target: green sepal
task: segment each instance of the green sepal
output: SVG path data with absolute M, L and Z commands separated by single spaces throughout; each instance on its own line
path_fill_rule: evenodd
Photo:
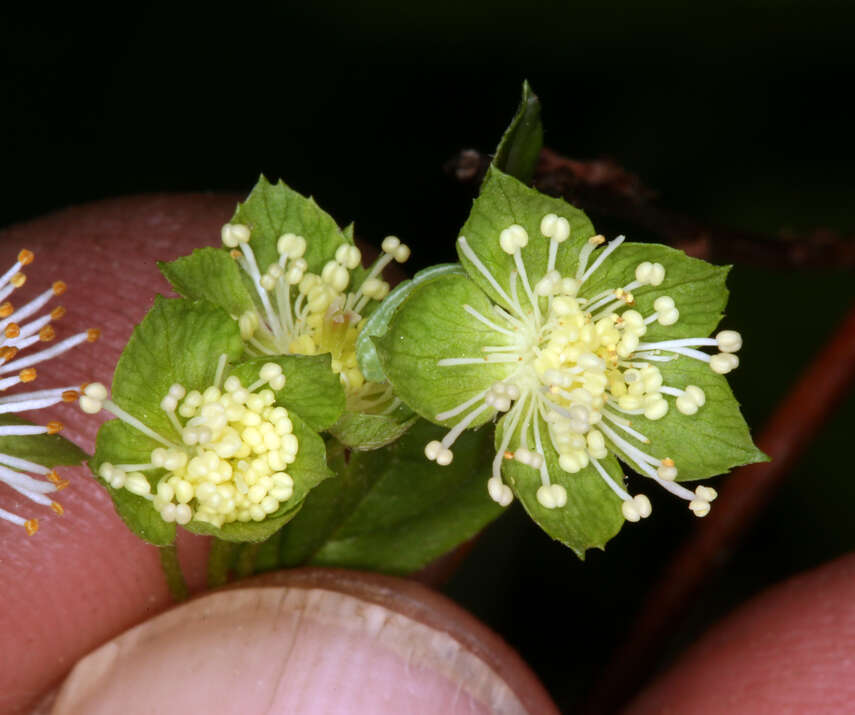
M 313 430 L 320 432 L 334 425 L 345 410 L 345 395 L 339 376 L 331 370 L 331 356 L 326 354 L 312 356 L 296 355 L 266 356 L 242 362 L 231 369 L 230 374 L 237 376 L 245 388 L 257 381 L 260 369 L 266 363 L 275 363 L 281 366 L 286 380 L 285 386 L 276 393 L 276 403 L 298 414 Z
M 623 242 L 585 282 L 579 293 L 584 297 L 591 297 L 605 290 L 620 288 L 635 280 L 635 270 L 642 261 L 661 263 L 666 270 L 665 279 L 659 286 L 646 285 L 632 290 L 634 303 L 631 307 L 646 317 L 654 312 L 653 305 L 656 298 L 667 295 L 673 298 L 680 314 L 679 320 L 671 326 L 662 326 L 657 322 L 652 322 L 641 340 L 645 342 L 692 337 L 706 337 L 714 330 L 720 321 L 729 296 L 725 283 L 730 267 L 713 265 L 705 261 L 689 257 L 681 251 L 658 244 Z M 589 262 L 597 257 L 595 252 Z
M 491 165 L 527 184 L 532 180 L 543 143 L 543 129 L 540 117 L 541 107 L 538 97 L 534 94 L 528 81 L 523 81 L 521 104 L 499 143 Z
M 314 431 L 296 414 L 291 412 L 289 417 L 293 425 L 293 431 L 299 442 L 299 447 L 295 460 L 286 470 L 294 482 L 294 490 L 292 496 L 285 502 L 281 504 L 279 510 L 269 515 L 262 522 L 231 522 L 218 527 L 206 522 L 193 520 L 184 527 L 194 533 L 212 535 L 222 540 L 234 542 L 260 542 L 269 538 L 298 514 L 308 493 L 325 480 L 334 475 L 327 465 L 326 450 L 323 439 Z
M 540 225 L 544 216 L 553 213 L 568 220 L 570 227 L 570 238 L 559 245 L 557 251 L 556 268 L 563 276 L 574 276 L 580 248 L 596 232 L 585 214 L 564 201 L 544 195 L 491 166 L 488 170 L 479 196 L 475 201 L 469 216 L 460 233 L 480 261 L 496 280 L 505 295 L 495 289 L 474 263 L 465 254 L 458 240 L 457 248 L 461 263 L 473 281 L 497 303 L 513 313 L 509 299 L 511 295 L 510 278 L 517 270 L 513 256 L 502 250 L 499 240 L 502 231 L 514 224 L 522 226 L 529 235 L 528 245 L 520 250 L 529 283 L 532 287 L 546 274 L 550 241 L 541 234 Z M 524 310 L 529 309 L 530 303 L 521 281 L 518 281 L 517 292 L 520 303 Z
M 725 377 L 713 372 L 706 363 L 682 356 L 673 361 L 656 363 L 664 379 L 664 384 L 680 389 L 694 384 L 705 392 L 706 402 L 695 415 L 684 415 L 677 410 L 672 397 L 668 396 L 669 410 L 665 416 L 657 420 L 649 420 L 642 415 L 631 415 L 632 427 L 650 440 L 650 444 L 644 444 L 610 424 L 611 428 L 630 443 L 656 458 L 673 458 L 678 470 L 677 481 L 701 479 L 726 473 L 733 467 L 751 463 L 768 461 L 768 457 L 754 445 L 747 425 Z M 619 453 L 623 452 L 607 438 L 610 448 Z M 621 456 L 631 467 L 634 463 Z
M 45 434 L 40 434 L 23 436 L 17 435 L 0 436 L 0 453 L 33 462 L 49 468 L 57 466 L 82 464 L 88 457 L 87 453 L 68 440 L 58 434 Z M 9 413 L 0 414 L 0 426 L 23 425 L 34 424 Z
M 404 574 L 417 570 L 476 534 L 503 511 L 488 495 L 486 486 L 491 449 L 490 429 L 464 433 L 455 444 L 455 458 L 451 465 L 439 467 L 425 459 L 423 449 L 427 442 L 441 437 L 441 429 L 420 420 L 404 437 L 388 447 L 370 452 L 352 452 L 347 463 L 341 454 L 333 462 L 339 477 L 321 485 L 309 495 L 302 511 L 277 537 L 274 544 L 263 547 L 260 563 L 264 569 L 305 564 L 375 570 L 389 573 Z
M 340 230 L 334 219 L 317 205 L 313 198 L 307 198 L 289 188 L 283 181 L 272 184 L 262 175 L 245 201 L 238 206 L 230 222 L 248 225 L 252 232 L 250 242 L 261 272 L 265 272 L 269 265 L 278 259 L 277 243 L 280 236 L 289 233 L 303 236 L 307 243 L 304 258 L 307 262 L 309 272 L 320 274 L 325 263 L 333 258 L 338 245 L 353 243 L 351 230 L 350 236 Z
M 419 417 L 412 410 L 402 403 L 391 414 L 374 414 L 358 412 L 345 412 L 329 430 L 332 435 L 345 446 L 356 450 L 367 451 L 378 449 L 392 443 L 406 433 Z
M 567 491 L 567 503 L 562 507 L 547 509 L 538 502 L 536 494 L 542 483 L 540 471 L 512 459 L 502 459 L 502 474 L 532 519 L 550 536 L 568 546 L 583 560 L 587 549 L 594 548 L 604 549 L 606 543 L 618 533 L 624 521 L 621 510 L 621 500 L 603 480 L 591 464 L 573 475 L 560 468 L 557 454 L 548 436 L 546 424 L 541 421 L 540 426 L 546 466 L 551 484 L 561 484 Z M 623 473 L 617 461 L 611 454 L 599 462 L 618 485 L 623 486 Z M 495 435 L 495 449 L 500 448 L 508 416 L 504 416 L 498 423 Z M 515 451 L 520 442 L 520 427 L 509 443 L 509 451 Z M 533 441 L 529 434 L 528 445 L 532 447 Z
M 422 283 L 439 276 L 449 274 L 466 275 L 460 264 L 440 264 L 420 271 L 411 279 L 401 283 L 390 292 L 366 321 L 359 333 L 356 342 L 357 359 L 360 370 L 367 381 L 378 382 L 386 381 L 372 338 L 382 336 L 388 329 L 389 322 L 397 309 L 412 292 L 414 288 Z
M 178 435 L 160 404 L 172 384 L 180 383 L 188 390 L 204 390 L 214 382 L 219 357 L 225 353 L 229 362 L 235 361 L 244 350 L 237 324 L 224 310 L 205 301 L 192 301 L 185 299 L 167 299 L 158 295 L 151 310 L 134 330 L 117 364 L 113 381 L 112 398 L 121 407 L 167 439 L 179 439 Z
M 193 250 L 193 254 L 168 262 L 157 262 L 161 272 L 180 295 L 192 299 L 204 299 L 225 309 L 231 316 L 238 317 L 244 312 L 255 308 L 252 296 L 236 261 L 224 250 L 210 247 Z
M 427 281 L 415 287 L 395 314 L 385 334 L 374 339 L 383 370 L 400 398 L 414 410 L 430 421 L 437 422 L 437 415 L 465 402 L 518 369 L 517 363 L 502 363 L 444 366 L 437 365 L 440 358 L 476 358 L 484 356 L 483 347 L 500 344 L 509 338 L 498 333 L 465 311 L 465 304 L 492 320 L 497 319 L 488 298 L 469 278 L 454 272 Z M 472 425 L 476 426 L 491 418 L 494 411 L 488 409 Z M 453 424 L 459 421 L 459 415 L 441 423 Z
M 114 503 L 117 513 L 132 532 L 145 541 L 156 546 L 166 546 L 174 542 L 176 531 L 175 524 L 165 522 L 149 500 L 130 492 L 125 488 L 115 489 L 99 476 L 99 467 L 106 462 L 113 464 L 144 464 L 150 462 L 151 451 L 159 444 L 122 421 L 116 419 L 107 422 L 100 427 L 96 439 L 95 455 L 89 462 L 91 470 L 101 484 L 106 488 Z M 159 469 L 148 471 L 145 475 L 153 487 L 166 471 Z

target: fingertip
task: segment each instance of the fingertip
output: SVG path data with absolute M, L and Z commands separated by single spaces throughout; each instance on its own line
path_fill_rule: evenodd
M 201 597 L 161 615 L 116 638 L 80 661 L 60 691 L 53 713 L 121 713 L 142 701 L 162 712 L 214 711 L 219 713 L 269 711 L 311 713 L 342 712 L 557 713 L 539 682 L 511 649 L 468 614 L 422 586 L 404 580 L 323 569 L 301 569 Z

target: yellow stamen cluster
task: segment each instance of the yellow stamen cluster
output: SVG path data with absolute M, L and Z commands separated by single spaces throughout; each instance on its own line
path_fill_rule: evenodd
M 393 260 L 402 263 L 409 258 L 410 249 L 394 236 L 388 236 L 382 243 L 382 253 L 358 288 L 350 291 L 353 272 L 361 265 L 362 255 L 359 249 L 349 243 L 338 246 L 333 259 L 324 264 L 320 274 L 307 272 L 308 265 L 304 257 L 307 245 L 305 237 L 290 233 L 283 234 L 277 241 L 279 260 L 273 263 L 261 274 L 249 243 L 251 230 L 242 224 L 226 224 L 222 233 L 224 245 L 235 250 L 231 253 L 254 282 L 262 309 L 249 310 L 238 318 L 243 339 L 259 354 L 299 354 L 312 355 L 330 353 L 332 360 L 332 369 L 338 374 L 348 394 L 352 395 L 362 390 L 366 383 L 357 363 L 356 340 L 363 324 L 362 311 L 370 300 L 380 301 L 389 293 L 389 284 L 381 278 L 382 270 Z
M 185 524 L 192 520 L 208 522 L 218 527 L 231 522 L 261 521 L 276 511 L 293 494 L 293 480 L 285 470 L 295 460 L 299 446 L 287 409 L 275 405 L 274 391 L 268 388 L 253 392 L 242 385 L 236 375 L 226 379 L 222 390 L 215 386 L 199 391 L 186 392 L 181 385 L 173 385 L 160 405 L 180 428 L 183 445 L 157 448 L 151 452 L 151 465 L 138 465 L 144 468 L 162 468 L 167 472 L 157 483 L 153 496 L 149 480 L 138 470 L 132 471 L 105 462 L 98 473 L 115 488 L 123 487 L 136 494 L 150 498 L 164 521 Z M 262 368 L 260 382 L 279 388 L 284 385 L 284 378 L 278 365 L 270 363 Z M 187 421 L 182 426 L 175 415 L 175 411 Z
M 623 410 L 642 413 L 649 419 L 658 420 L 668 412 L 668 403 L 659 391 L 664 381 L 659 369 L 649 364 L 634 368 L 624 362 L 637 347 L 646 330 L 642 315 L 634 310 L 627 310 L 620 316 L 613 313 L 595 320 L 584 310 L 575 296 L 574 285 L 570 291 L 559 289 L 553 295 L 548 316 L 539 337 L 540 345 L 535 351 L 533 366 L 540 383 L 545 389 L 552 408 L 546 415 L 552 441 L 560 455 L 559 464 L 566 472 L 575 473 L 589 465 L 589 457 L 604 459 L 608 453 L 603 433 L 593 427 L 602 420 L 602 409 L 612 400 Z

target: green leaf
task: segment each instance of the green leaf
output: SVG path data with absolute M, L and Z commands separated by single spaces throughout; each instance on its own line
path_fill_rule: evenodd
M 125 489 L 114 489 L 98 476 L 100 466 L 106 462 L 116 465 L 149 463 L 151 451 L 160 445 L 145 435 L 120 420 L 111 420 L 101 426 L 97 434 L 95 456 L 89 461 L 93 473 L 107 490 L 113 500 L 117 512 L 131 531 L 144 540 L 157 546 L 165 546 L 174 542 L 176 529 L 174 524 L 165 522 L 149 500 L 134 494 Z M 166 470 L 160 469 L 145 473 L 150 483 L 154 486 Z
M 520 250 L 529 283 L 532 287 L 546 273 L 550 241 L 540 233 L 540 223 L 545 215 L 553 213 L 568 220 L 571 229 L 570 238 L 558 246 L 556 267 L 564 276 L 573 276 L 578 262 L 578 253 L 585 241 L 595 234 L 592 224 L 585 214 L 562 200 L 546 196 L 490 166 L 479 195 L 466 222 L 460 232 L 485 269 L 495 278 L 502 292 L 496 289 L 466 253 L 458 240 L 457 248 L 461 263 L 471 278 L 497 303 L 511 311 L 511 275 L 517 271 L 513 257 L 502 249 L 499 242 L 501 232 L 512 225 L 521 225 L 529 235 L 528 245 Z M 522 308 L 527 309 L 531 304 L 520 282 L 517 291 Z
M 345 395 L 339 376 L 331 370 L 331 356 L 327 354 L 314 356 L 298 355 L 266 356 L 239 363 L 230 372 L 240 378 L 242 385 L 248 386 L 254 383 L 258 378 L 259 371 L 265 363 L 272 362 L 281 366 L 286 379 L 286 385 L 276 393 L 276 403 L 298 413 L 311 428 L 317 431 L 326 430 L 338 420 L 345 408 Z
M 527 184 L 532 180 L 543 143 L 543 127 L 540 119 L 541 107 L 538 97 L 533 93 L 528 81 L 524 81 L 522 89 L 522 98 L 518 109 L 508 128 L 501 139 L 492 163 L 495 167 Z
M 295 482 L 292 497 L 282 504 L 279 510 L 260 522 L 241 522 L 237 521 L 225 524 L 219 528 L 209 523 L 200 521 L 192 521 L 184 527 L 195 533 L 213 535 L 222 540 L 236 542 L 260 542 L 270 537 L 298 514 L 307 495 L 319 484 L 334 475 L 327 465 L 326 450 L 323 440 L 296 413 L 289 413 L 299 445 L 295 461 L 288 467 L 287 472 Z
M 706 402 L 695 415 L 684 415 L 676 409 L 673 398 L 667 397 L 670 406 L 667 414 L 659 420 L 648 420 L 642 415 L 631 416 L 632 427 L 651 441 L 646 445 L 615 428 L 622 438 L 656 458 L 672 458 L 678 469 L 678 480 L 692 480 L 705 478 L 725 473 L 733 467 L 755 462 L 768 461 L 768 457 L 754 445 L 738 404 L 725 378 L 713 372 L 706 363 L 682 356 L 673 361 L 657 363 L 665 385 L 681 389 L 689 385 L 699 386 L 706 394 Z M 620 451 L 611 441 L 607 439 L 613 451 Z M 634 468 L 633 462 L 623 459 Z
M 517 369 L 516 363 L 500 363 L 446 366 L 437 365 L 440 358 L 483 358 L 482 347 L 501 344 L 509 339 L 465 312 L 465 304 L 494 321 L 496 317 L 486 295 L 469 279 L 455 272 L 425 282 L 416 287 L 397 311 L 384 335 L 374 339 L 383 370 L 400 398 L 419 414 L 436 423 L 436 416 L 468 400 Z M 472 424 L 481 424 L 493 415 L 489 410 Z M 460 417 L 455 417 L 442 424 L 456 424 Z
M 173 383 L 180 383 L 188 390 L 204 390 L 214 382 L 219 355 L 225 354 L 230 362 L 236 360 L 244 350 L 237 324 L 224 310 L 204 301 L 191 301 L 184 299 L 167 299 L 156 295 L 154 306 L 135 329 L 117 364 L 113 382 L 112 398 L 117 404 L 167 439 L 177 439 L 178 435 L 166 414 L 160 407 L 160 403 Z
M 502 473 L 532 519 L 550 536 L 570 547 L 582 560 L 588 548 L 604 548 L 607 541 L 619 531 L 624 521 L 621 511 L 621 501 L 591 465 L 573 475 L 560 468 L 557 453 L 548 437 L 543 439 L 545 461 L 551 484 L 561 484 L 567 491 L 567 503 L 563 507 L 547 509 L 538 502 L 536 495 L 541 483 L 540 471 L 512 459 L 502 459 Z M 623 473 L 616 459 L 610 456 L 599 461 L 619 486 L 623 484 Z M 495 442 L 496 450 L 500 447 L 506 426 L 507 415 L 499 421 L 496 431 Z M 521 432 L 519 428 L 509 444 L 510 451 L 515 451 L 520 444 Z M 541 422 L 541 433 L 546 435 L 546 425 Z M 527 444 L 532 445 L 533 441 L 530 435 Z
M 253 299 L 241 275 L 241 271 L 234 259 L 224 250 L 210 247 L 195 250 L 191 255 L 182 257 L 170 262 L 159 262 L 158 266 L 163 274 L 178 293 L 187 298 L 194 299 L 204 299 L 223 308 L 232 316 L 237 318 L 246 311 L 254 309 Z
M 388 325 L 396 310 L 410 294 L 416 286 L 438 276 L 455 273 L 463 276 L 464 272 L 459 264 L 440 264 L 420 271 L 410 280 L 404 281 L 391 291 L 366 321 L 359 333 L 356 343 L 357 357 L 359 368 L 366 380 L 380 383 L 386 381 L 372 338 L 382 336 L 388 329 Z
M 46 467 L 81 464 L 87 459 L 88 455 L 73 443 L 58 434 L 51 435 L 46 433 L 26 436 L 14 435 L 0 436 L 0 453 L 39 464 Z M 21 425 L 28 425 L 33 424 L 12 414 L 0 414 L 0 426 Z
M 729 295 L 725 282 L 730 268 L 713 265 L 702 260 L 688 257 L 685 253 L 662 245 L 625 242 L 614 251 L 583 285 L 580 296 L 591 297 L 603 291 L 622 287 L 635 280 L 635 269 L 642 261 L 659 262 L 666 268 L 664 283 L 656 287 L 647 285 L 632 291 L 635 301 L 633 308 L 645 316 L 654 312 L 653 303 L 657 297 L 666 295 L 673 298 L 680 313 L 679 322 L 667 327 L 653 321 L 642 340 L 648 342 L 657 340 L 690 337 L 707 337 L 719 323 Z
M 262 274 L 269 265 L 278 259 L 277 244 L 279 237 L 288 232 L 303 236 L 308 241 L 304 258 L 307 262 L 309 272 L 320 274 L 324 264 L 333 258 L 338 246 L 353 240 L 340 230 L 332 217 L 321 209 L 312 198 L 307 198 L 291 189 L 281 181 L 273 185 L 262 175 L 246 201 L 238 205 L 231 222 L 248 225 L 252 232 L 250 243 Z
M 330 428 L 330 433 L 346 446 L 361 451 L 368 451 L 378 449 L 387 445 L 401 437 L 417 420 L 418 416 L 406 406 L 402 404 L 390 414 L 373 414 L 357 412 L 344 412 L 337 423 Z
M 455 461 L 447 467 L 439 467 L 425 458 L 423 452 L 426 442 L 441 437 L 441 429 L 420 421 L 401 439 L 388 447 L 371 452 L 352 453 L 347 465 L 342 458 L 335 461 L 341 476 L 322 485 L 310 494 L 300 514 L 280 533 L 277 553 L 267 555 L 267 567 L 307 564 L 366 569 L 402 574 L 417 570 L 474 535 L 503 511 L 489 498 L 486 485 L 489 474 L 490 430 L 465 433 L 455 444 Z

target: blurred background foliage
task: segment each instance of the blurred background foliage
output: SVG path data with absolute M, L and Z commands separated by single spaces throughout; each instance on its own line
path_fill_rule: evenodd
M 634 3 L 386 1 L 356 3 L 238 3 L 226 11 L 184 12 L 171 3 L 136 3 L 127 14 L 89 16 L 75 4 L 47 12 L 29 5 L 3 11 L 0 50 L 4 55 L 1 139 L 6 186 L 0 225 L 21 221 L 70 204 L 129 193 L 190 190 L 247 192 L 261 171 L 320 201 L 341 223 L 356 220 L 357 234 L 374 243 L 392 231 L 414 246 L 413 269 L 453 258 L 453 240 L 469 209 L 473 188 L 456 184 L 442 165 L 462 147 L 492 151 L 516 108 L 521 80 L 528 77 L 543 104 L 546 145 L 573 158 L 611 157 L 659 193 L 662 206 L 708 222 L 773 234 L 827 228 L 855 236 L 852 201 L 852 116 L 847 107 L 855 65 L 850 40 L 855 5 L 799 0 Z M 503 635 L 537 671 L 564 711 L 574 708 L 622 639 L 651 581 L 694 523 L 683 504 L 653 493 L 655 518 L 625 528 L 604 553 L 590 553 L 586 564 L 544 535 L 515 507 L 485 532 L 445 591 Z M 688 623 L 677 623 L 663 665 L 710 622 L 768 584 L 855 548 L 850 512 L 855 489 L 847 453 L 852 407 L 845 403 L 709 588 L 695 601 Z M 851 302 L 851 272 L 842 270 L 780 270 L 735 266 L 729 283 L 732 295 L 726 322 L 746 335 L 743 363 L 731 380 L 750 423 L 758 430 L 810 357 L 819 349 Z M 600 229 L 656 240 L 594 214 Z

